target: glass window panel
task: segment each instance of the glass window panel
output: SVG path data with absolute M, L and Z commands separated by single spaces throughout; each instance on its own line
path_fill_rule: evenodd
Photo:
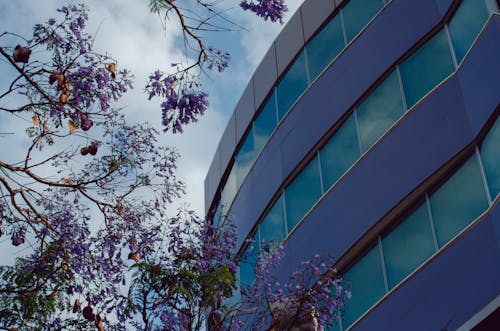
M 430 256 L 436 251 L 427 205 L 428 204 L 424 203 L 405 219 L 391 232 L 386 237 L 382 239 L 382 244 L 387 277 L 389 288 L 393 287 L 397 284 L 426 260 Z
M 254 123 L 254 130 L 255 152 L 257 155 L 265 144 L 277 125 L 276 104 L 276 93 L 273 93 L 256 119 Z
M 400 70 L 408 109 L 412 106 L 428 92 L 432 89 L 446 77 L 454 71 L 454 67 L 446 33 L 442 30 L 420 48 L 411 56 L 404 61 L 400 66 Z
M 219 227 L 221 221 L 223 216 L 222 213 L 222 203 L 220 199 L 219 202 L 217 205 L 213 218 L 213 223 L 214 227 Z
M 489 16 L 488 11 L 483 0 L 463 0 L 449 24 L 449 30 L 457 61 L 460 62 L 463 58 L 481 29 L 483 25 L 487 20 Z
M 258 257 L 258 250 L 259 252 L 258 243 L 258 232 L 256 232 L 253 237 L 252 240 L 247 247 L 241 258 L 240 263 L 240 280 L 241 286 L 246 287 L 251 285 L 255 279 L 255 267 Z
M 347 42 L 350 42 L 368 23 L 376 14 L 383 6 L 383 0 L 350 0 L 347 4 L 342 10 L 341 14 L 343 15 L 344 23 L 346 34 Z
M 339 322 L 335 321 L 332 323 L 334 323 L 331 327 L 324 329 L 327 331 L 341 331 L 340 327 Z
M 340 15 L 337 15 L 306 45 L 309 70 L 311 81 L 315 79 L 326 67 L 342 50 L 345 46 Z
M 485 138 L 482 144 L 481 149 L 481 153 L 482 161 L 484 168 L 492 199 L 495 199 L 500 192 L 500 120 L 497 119 L 495 123 Z
M 288 231 L 291 231 L 294 227 L 318 199 L 321 195 L 321 187 L 318 162 L 318 158 L 314 157 L 308 164 L 285 190 L 286 207 Z
M 355 264 L 344 274 L 344 278 L 349 285 L 352 295 L 351 299 L 346 302 L 343 318 L 343 326 L 345 330 L 348 327 L 386 293 L 379 247 L 377 244 L 360 260 Z
M 286 232 L 283 207 L 282 196 L 275 202 L 274 205 L 262 221 L 259 227 L 260 229 L 260 237 L 261 247 L 268 248 L 272 250 L 278 246 L 281 241 L 285 238 Z
M 278 111 L 279 119 L 283 118 L 293 104 L 301 94 L 308 86 L 306 70 L 305 54 L 303 51 L 289 69 L 277 87 Z
M 348 168 L 360 157 L 360 153 L 356 125 L 355 120 L 352 114 L 342 125 L 334 135 L 330 139 L 324 147 L 320 150 L 321 168 L 325 190 L 335 183 L 339 177 L 343 175 Z
M 398 76 L 395 70 L 386 80 L 371 93 L 365 101 L 358 106 L 356 110 L 358 118 L 359 130 L 362 149 L 364 151 L 371 147 L 376 140 L 385 133 L 392 124 L 404 113 L 404 109 Z
M 246 177 L 255 158 L 254 145 L 254 139 L 252 127 L 246 137 L 239 151 L 235 158 L 235 162 L 236 176 L 237 181 L 236 185 L 238 189 Z
M 435 192 L 429 197 L 432 215 L 435 226 L 438 243 L 441 248 L 444 245 L 452 238 L 485 210 L 487 209 L 488 203 L 479 166 L 476 155 L 473 155 Z
M 225 215 L 227 214 L 232 203 L 235 197 L 237 189 L 236 182 L 236 172 L 234 166 L 233 166 L 227 180 L 223 190 L 222 190 L 221 194 L 222 214 Z

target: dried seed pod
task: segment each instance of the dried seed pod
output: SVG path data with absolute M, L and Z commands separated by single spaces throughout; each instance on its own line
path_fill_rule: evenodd
M 28 63 L 31 52 L 32 51 L 28 48 L 17 45 L 14 50 L 13 54 L 13 58 L 15 62 L 24 63 Z
M 79 300 L 77 299 L 76 299 L 73 306 L 73 313 L 80 313 L 81 311 L 81 304 Z
M 57 72 L 53 72 L 49 77 L 49 84 L 51 85 L 55 82 L 57 81 L 58 83 L 58 88 L 61 89 L 62 89 L 64 78 L 64 77 L 61 73 Z
M 65 91 L 64 91 L 60 94 L 59 99 L 59 101 L 62 103 L 67 103 L 68 97 L 68 93 Z
M 102 320 L 102 318 L 98 315 L 97 315 L 95 323 L 96 327 L 97 327 L 98 331 L 104 331 L 104 326 Z
M 141 259 L 139 258 L 141 258 L 139 253 L 137 252 L 130 252 L 128 255 L 128 259 L 133 260 L 137 262 Z
M 116 64 L 114 63 L 110 63 L 107 67 L 108 71 L 111 73 L 111 77 L 114 79 L 116 79 Z
M 95 315 L 93 314 L 92 307 L 89 305 L 88 305 L 84 308 L 82 313 L 84 318 L 90 321 L 94 321 L 95 319 Z
M 82 155 L 87 155 L 89 153 L 89 149 L 88 147 L 84 147 L 80 149 L 81 156 Z
M 96 155 L 98 148 L 98 143 L 99 142 L 95 141 L 89 146 L 88 147 L 88 152 L 92 155 Z
M 93 121 L 89 119 L 85 120 L 87 121 L 82 121 L 81 126 L 82 130 L 84 131 L 88 131 L 93 125 Z
M 74 133 L 76 129 L 76 127 L 73 121 L 71 120 L 69 120 L 68 123 L 69 127 L 69 131 L 70 135 L 74 134 Z

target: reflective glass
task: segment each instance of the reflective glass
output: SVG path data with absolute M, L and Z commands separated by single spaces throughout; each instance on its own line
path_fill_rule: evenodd
M 288 231 L 291 231 L 294 227 L 319 198 L 321 195 L 321 186 L 318 162 L 318 158 L 314 157 L 308 164 L 285 190 L 287 223 Z
M 247 287 L 251 285 L 255 279 L 255 265 L 257 261 L 259 248 L 258 247 L 258 232 L 256 232 L 252 239 L 252 242 L 250 242 L 242 256 L 240 262 L 240 282 L 243 287 Z
M 277 86 L 278 109 L 279 119 L 283 118 L 293 104 L 307 87 L 308 85 L 306 70 L 305 53 L 303 52 L 298 57 L 280 82 Z
M 427 205 L 428 204 L 424 203 L 404 220 L 391 232 L 382 239 L 382 244 L 387 277 L 389 289 L 396 285 L 409 274 L 414 270 L 436 251 Z
M 356 110 L 358 118 L 359 130 L 361 145 L 363 152 L 370 148 L 377 139 L 384 134 L 391 125 L 404 113 L 404 109 L 398 76 L 396 71 L 395 71 L 379 86 L 358 106 Z
M 487 20 L 489 15 L 484 1 L 476 0 L 463 0 L 453 17 L 449 23 L 449 30 L 456 57 L 458 63 L 462 60 L 474 40 L 480 31 L 483 25 Z
M 315 79 L 326 67 L 342 50 L 345 46 L 340 15 L 337 15 L 306 45 L 309 70 L 311 81 Z
M 343 326 L 345 330 L 348 327 L 378 300 L 386 293 L 380 253 L 378 244 L 376 245 L 360 260 L 355 264 L 345 273 L 343 277 L 349 285 L 352 295 L 351 299 L 346 302 L 343 318 Z
M 222 214 L 225 215 L 228 213 L 231 204 L 235 197 L 237 189 L 237 184 L 235 167 L 233 166 L 227 180 L 225 185 L 221 193 Z
M 333 325 L 331 327 L 324 329 L 327 331 L 341 331 L 341 329 L 339 323 L 340 322 L 335 321 Z
M 383 0 L 350 0 L 347 4 L 341 11 L 341 15 L 343 16 L 345 29 L 346 33 L 347 42 L 350 42 L 368 23 L 376 14 L 383 6 Z
M 447 76 L 454 71 L 454 67 L 446 33 L 442 30 L 420 48 L 411 56 L 404 61 L 400 66 L 401 75 L 408 109 L 412 106 L 421 98 L 443 80 Z
M 260 240 L 262 248 L 268 248 L 272 250 L 285 238 L 286 231 L 283 206 L 282 195 L 275 203 L 268 213 L 262 221 L 259 227 L 260 231 Z
M 236 186 L 239 187 L 246 177 L 255 158 L 254 143 L 254 137 L 252 127 L 246 137 L 244 141 L 235 158 L 235 165 L 236 177 L 237 181 Z
M 222 207 L 221 200 L 219 200 L 219 202 L 216 208 L 213 218 L 213 224 L 216 228 L 217 227 L 219 226 L 223 216 L 222 213 Z
M 500 121 L 498 118 L 495 123 L 488 133 L 483 142 L 481 148 L 481 153 L 482 161 L 484 168 L 492 199 L 495 199 L 500 192 Z
M 275 98 L 277 93 L 273 93 L 269 99 L 260 113 L 255 120 L 254 125 L 254 139 L 255 153 L 258 154 L 267 141 L 270 136 L 277 125 L 276 102 Z
M 444 245 L 478 216 L 488 207 L 488 203 L 479 166 L 475 153 L 435 192 L 429 198 L 433 220 L 435 224 L 437 239 L 440 248 Z
M 339 177 L 343 175 L 348 168 L 360 157 L 360 153 L 356 125 L 355 120 L 352 114 L 342 125 L 334 135 L 330 139 L 324 147 L 320 151 L 321 167 L 325 191 L 336 182 Z

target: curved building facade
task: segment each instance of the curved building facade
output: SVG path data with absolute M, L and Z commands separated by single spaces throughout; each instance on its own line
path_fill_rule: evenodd
M 499 321 L 500 289 L 500 20 L 498 0 L 306 0 L 271 46 L 240 99 L 219 144 L 205 181 L 205 202 L 207 214 L 216 223 L 220 214 L 230 213 L 237 224 L 241 260 L 239 275 L 242 285 L 253 283 L 256 254 L 247 247 L 245 239 L 252 238 L 261 249 L 282 241 L 286 254 L 278 275 L 286 278 L 303 261 L 317 253 L 334 255 L 338 260 L 337 267 L 351 287 L 352 297 L 334 330 L 486 330 Z

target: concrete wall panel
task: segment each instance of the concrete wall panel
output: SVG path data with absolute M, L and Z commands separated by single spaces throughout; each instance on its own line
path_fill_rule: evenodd
M 301 8 L 302 20 L 303 27 L 305 40 L 309 39 L 321 25 L 326 18 L 332 13 L 335 7 L 334 0 L 315 0 L 313 1 L 306 1 L 302 4 Z
M 276 39 L 275 44 L 276 49 L 277 69 L 278 78 L 281 75 L 304 44 L 304 36 L 302 26 L 302 18 L 300 14 L 300 7 L 297 12 L 289 21 L 285 27 Z
M 251 121 L 255 113 L 254 97 L 253 78 L 248 84 L 241 97 L 237 105 L 235 111 L 236 129 L 236 141 L 239 142 L 248 127 L 251 123 Z
M 258 108 L 264 100 L 264 99 L 274 85 L 277 78 L 276 57 L 275 44 L 273 43 L 256 70 L 253 77 L 254 82 L 255 104 L 256 108 Z

